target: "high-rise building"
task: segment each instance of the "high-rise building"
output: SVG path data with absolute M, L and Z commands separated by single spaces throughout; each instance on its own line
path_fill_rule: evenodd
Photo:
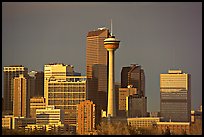
M 50 63 L 52 64 L 48 64 L 44 65 L 44 96 L 47 100 L 48 96 L 48 81 L 51 79 L 61 80 L 65 80 L 66 82 L 66 76 L 71 75 L 75 74 L 74 73 L 74 67 L 71 65 L 66 65 L 62 63 Z M 46 105 L 47 107 L 48 103 L 46 100 Z
M 95 104 L 93 104 L 93 102 L 89 100 L 85 100 L 84 102 L 79 102 L 81 103 L 77 105 L 77 133 L 81 135 L 90 134 L 92 132 L 94 132 L 95 128 Z
M 45 98 L 43 97 L 34 97 L 30 98 L 30 117 L 32 118 L 36 118 L 36 109 L 45 109 L 46 107 Z
M 67 76 L 65 80 L 58 80 L 50 78 L 47 84 L 48 90 L 48 98 L 46 98 L 46 102 L 48 102 L 48 105 L 54 105 L 56 109 L 60 109 L 64 110 L 65 114 L 65 118 L 64 121 L 66 122 L 64 123 L 69 125 L 71 131 L 75 132 L 76 128 L 77 113 L 77 109 L 76 108 L 79 103 L 86 100 L 87 98 L 87 85 L 86 76 Z
M 145 76 L 144 71 L 141 67 L 140 65 L 136 64 L 131 64 L 131 66 L 125 67 L 122 68 L 121 73 L 121 88 L 127 88 L 128 85 L 133 85 L 133 88 L 137 88 L 138 94 L 139 94 L 143 96 L 145 96 Z
M 100 120 L 101 115 L 101 109 L 106 110 L 107 102 L 107 93 L 108 87 L 107 89 L 108 80 L 107 82 L 108 74 L 108 55 L 107 51 L 104 47 L 104 40 L 110 36 L 109 30 L 106 28 L 98 28 L 98 30 L 90 31 L 87 33 L 86 42 L 86 70 L 88 89 L 88 99 L 92 100 L 95 105 L 96 103 L 96 123 L 98 124 Z
M 147 97 L 144 97 L 138 94 L 132 94 L 134 95 L 130 95 L 126 97 L 126 107 L 127 117 L 131 118 L 138 117 L 146 117 L 147 115 Z
M 29 83 L 28 87 L 29 89 L 27 90 L 30 90 L 30 97 L 40 97 L 44 96 L 44 72 L 38 71 L 39 72 L 35 71 L 31 71 L 27 74 L 29 75 L 29 80 L 28 85 Z
M 4 105 L 5 111 L 6 111 L 11 114 L 14 112 L 12 112 L 13 110 L 13 85 L 12 80 L 14 77 L 18 77 L 20 75 L 18 74 L 23 74 L 25 78 L 27 76 L 28 70 L 28 69 L 21 65 L 12 65 L 10 66 L 5 66 L 3 72 L 4 70 L 4 101 L 5 107 Z
M 190 122 L 191 114 L 191 81 L 190 74 L 183 73 L 181 70 L 170 70 L 169 69 L 168 74 L 160 74 L 160 107 L 161 117 L 164 117 L 165 122 L 166 121 L 183 122 Z
M 116 114 L 118 117 L 119 113 L 119 89 L 121 85 L 121 83 L 119 82 L 115 82 L 115 99 L 116 103 L 115 101 L 116 105 Z
M 122 117 L 126 117 L 126 97 L 130 95 L 136 94 L 137 93 L 137 89 L 132 87 L 132 85 L 130 85 L 126 88 L 119 88 L 119 97 L 118 101 L 119 99 L 118 103 L 119 101 L 119 106 L 118 111 L 119 109 L 118 113 L 118 116 Z
M 19 77 L 15 77 L 13 80 L 13 92 L 14 90 L 13 95 L 13 113 L 14 117 L 29 117 L 29 106 L 30 106 L 29 102 L 30 94 L 27 88 L 27 79 L 22 75 L 24 74 L 20 74 Z

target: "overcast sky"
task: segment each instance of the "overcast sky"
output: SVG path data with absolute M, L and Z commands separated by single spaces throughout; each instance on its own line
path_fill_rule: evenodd
M 148 101 L 148 111 L 160 111 L 160 88 L 159 78 L 161 73 L 167 73 L 169 69 L 180 69 L 187 73 L 191 74 L 192 98 L 192 109 L 196 109 L 202 104 L 202 2 L 197 2 L 171 3 L 165 2 L 161 3 L 151 2 L 140 3 L 136 2 L 108 3 L 98 3 L 81 2 L 73 3 L 69 2 L 65 3 L 42 3 L 44 2 L 36 3 L 32 2 L 24 3 L 4 3 L 2 5 L 2 66 L 6 66 L 16 64 L 23 65 L 30 70 L 43 71 L 44 64 L 59 62 L 74 65 L 76 71 L 86 75 L 86 36 L 88 31 L 96 30 L 100 27 L 105 27 L 110 28 L 110 19 L 112 19 L 113 25 L 113 34 L 121 41 L 119 49 L 115 52 L 115 73 L 116 81 L 120 82 L 120 73 L 123 66 L 128 66 L 133 63 L 142 65 L 145 72 L 146 86 L 146 94 Z M 3 67 L 2 69 L 2 82 L 3 80 Z

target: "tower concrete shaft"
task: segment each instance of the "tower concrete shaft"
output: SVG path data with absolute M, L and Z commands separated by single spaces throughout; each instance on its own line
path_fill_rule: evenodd
M 107 114 L 108 116 L 110 115 L 112 117 L 116 116 L 116 111 L 115 107 L 116 109 L 115 98 L 115 93 L 114 78 L 114 51 L 116 50 L 112 49 L 108 49 L 109 55 L 109 69 L 108 84 L 108 105 L 107 112 L 108 110 Z
M 108 38 L 104 40 L 104 47 L 108 50 L 109 54 L 109 67 L 108 84 L 108 102 L 107 113 L 107 117 L 115 117 L 116 115 L 116 110 L 115 97 L 115 93 L 114 76 L 114 54 L 115 50 L 119 47 L 119 42 L 121 41 L 116 40 L 115 37 L 111 36 L 113 37 Z

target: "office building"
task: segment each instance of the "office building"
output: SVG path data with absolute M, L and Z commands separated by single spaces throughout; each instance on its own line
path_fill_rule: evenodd
M 81 103 L 77 105 L 77 133 L 81 135 L 85 135 L 90 134 L 90 133 L 95 131 L 95 104 L 93 104 L 93 102 L 89 100 L 85 100 L 84 102 L 79 102 Z
M 127 117 L 131 118 L 138 117 L 147 117 L 147 97 L 144 97 L 138 94 L 132 94 L 134 95 L 130 95 L 126 97 L 126 109 Z
M 38 71 L 31 71 L 27 74 L 29 75 L 28 89 L 30 92 L 30 97 L 40 97 L 44 96 L 44 72 Z
M 64 123 L 64 110 L 60 109 L 57 109 L 53 106 L 48 106 L 44 109 L 36 109 L 36 124 L 40 124 L 38 125 L 43 124 L 41 125 L 45 124 L 44 125 L 48 124 L 57 125 L 63 123 Z
M 115 101 L 116 105 L 116 114 L 118 117 L 119 113 L 119 89 L 121 85 L 120 82 L 115 82 L 115 99 L 116 103 Z
M 164 118 L 165 121 L 184 122 L 190 122 L 191 114 L 191 86 L 190 74 L 183 73 L 181 70 L 170 70 L 169 69 L 168 74 L 160 74 L 160 107 L 161 117 L 165 117 Z
M 10 115 L 6 116 L 3 116 L 2 119 L 2 130 L 4 128 L 8 129 L 12 129 L 12 119 L 13 115 L 9 116 Z
M 19 117 L 13 117 L 12 129 L 17 129 L 17 130 L 21 129 L 25 129 L 25 127 L 29 124 L 35 124 L 36 123 L 36 119 L 35 118 L 31 118 Z
M 108 100 L 107 113 L 107 117 L 116 117 L 116 108 L 115 91 L 115 82 L 114 67 L 115 67 L 114 65 L 115 59 L 114 55 L 117 48 L 118 50 L 120 41 L 115 38 L 115 36 L 110 36 L 104 40 L 104 46 L 108 52 L 109 53 L 108 62 L 109 62 L 108 69 L 109 70 L 108 73 Z
M 173 135 L 189 134 L 190 132 L 190 123 L 188 122 L 156 122 L 155 126 L 156 126 L 158 130 L 165 132 L 168 127 L 170 130 L 170 134 Z
M 154 126 L 157 122 L 160 122 L 160 118 L 158 117 L 153 117 L 155 118 L 149 117 L 142 117 L 138 118 L 127 118 L 128 125 L 129 125 L 136 128 L 137 129 L 143 127 L 150 127 Z
M 122 68 L 121 73 L 121 88 L 127 88 L 128 85 L 133 85 L 133 88 L 137 88 L 138 94 L 142 94 L 140 95 L 145 96 L 145 76 L 144 71 L 140 65 L 136 64 L 131 64 L 130 66 L 124 67 Z
M 130 95 L 136 94 L 137 93 L 137 89 L 132 87 L 132 85 L 130 85 L 126 88 L 119 88 L 119 97 L 118 101 L 119 99 L 118 103 L 119 101 L 119 106 L 118 110 L 119 110 L 118 116 L 122 117 L 126 117 L 126 97 Z
M 15 77 L 13 80 L 13 113 L 14 117 L 29 117 L 29 106 L 30 106 L 29 102 L 30 94 L 27 88 L 27 83 L 28 83 L 27 79 L 22 75 L 24 74 L 20 74 L 19 77 Z
M 28 74 L 26 73 L 28 73 L 28 69 L 25 67 L 21 65 L 12 65 L 10 66 L 5 66 L 3 71 L 4 73 L 4 102 L 5 106 L 4 106 L 6 113 L 11 114 L 13 114 L 13 85 L 12 80 L 14 77 L 18 77 L 20 75 L 18 74 L 23 74 L 25 78 Z
M 85 101 L 87 98 L 87 85 L 86 76 L 68 76 L 67 75 L 66 80 L 62 80 L 50 79 L 47 84 L 48 90 L 48 97 L 46 100 L 47 103 L 47 100 L 49 105 L 54 105 L 56 109 L 61 109 L 65 111 L 65 120 L 64 118 L 65 124 L 68 124 L 70 128 L 71 131 L 72 129 L 74 133 L 76 129 L 77 111 L 77 109 L 76 108 L 78 103 Z
M 32 118 L 36 118 L 36 109 L 45 109 L 46 107 L 45 98 L 43 97 L 34 97 L 30 98 L 30 117 Z
M 4 100 L 2 96 L 2 112 L 4 112 Z
M 74 67 L 71 65 L 66 65 L 62 63 L 52 63 L 44 65 L 44 96 L 47 100 L 48 96 L 48 81 L 51 79 L 62 80 L 66 80 L 66 76 L 70 75 L 74 75 Z M 47 107 L 48 103 L 46 100 L 46 105 Z
M 88 88 L 88 99 L 92 100 L 95 105 L 96 103 L 96 123 L 99 124 L 101 115 L 100 116 L 101 109 L 106 110 L 107 102 L 108 80 L 107 82 L 108 74 L 108 53 L 106 49 L 104 47 L 104 40 L 110 36 L 109 30 L 106 28 L 99 28 L 96 30 L 90 31 L 87 33 L 86 42 L 86 72 Z

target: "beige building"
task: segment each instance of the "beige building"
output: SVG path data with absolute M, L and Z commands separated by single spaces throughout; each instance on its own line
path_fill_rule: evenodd
M 20 75 L 18 76 L 20 77 L 15 77 L 13 81 L 13 92 L 14 90 L 13 99 L 13 113 L 14 117 L 29 117 L 29 104 L 30 106 L 29 101 L 30 95 L 27 88 L 27 79 L 22 75 L 24 74 Z
M 132 88 L 132 86 L 130 85 L 126 88 L 119 88 L 119 102 L 118 100 L 119 104 L 119 107 L 118 116 L 125 117 L 126 115 L 126 97 L 130 95 L 136 94 L 137 93 L 137 89 L 136 88 Z
M 38 130 L 39 131 L 47 131 L 45 132 L 50 131 L 54 131 L 55 133 L 59 133 L 59 132 L 63 133 L 65 131 L 64 124 L 54 124 L 56 125 L 50 124 L 28 124 L 25 128 L 25 132 L 29 132 Z
M 129 125 L 136 128 L 145 127 L 151 127 L 158 122 L 160 122 L 160 118 L 158 117 L 141 117 L 139 118 L 127 118 L 128 125 Z
M 13 114 L 13 93 L 14 95 L 13 90 L 13 79 L 14 77 L 18 77 L 21 74 L 23 74 L 25 78 L 27 76 L 28 70 L 27 68 L 21 65 L 12 65 L 10 66 L 5 66 L 3 72 L 4 70 L 4 105 L 6 106 L 4 106 L 6 113 L 11 114 Z
M 46 124 L 57 125 L 63 123 L 64 123 L 64 110 L 58 109 L 57 109 L 53 106 L 48 106 L 44 109 L 36 109 L 36 124 L 40 124 L 38 125 L 43 124 L 41 125 L 45 124 L 46 126 Z
M 166 132 L 164 131 L 168 128 L 170 129 L 170 133 L 174 135 L 185 134 L 183 133 L 190 134 L 190 123 L 188 122 L 156 122 L 156 127 L 160 130 L 164 132 Z
M 76 129 L 78 134 L 83 135 L 85 135 L 90 134 L 90 133 L 95 131 L 95 104 L 93 104 L 93 102 L 89 100 L 85 100 L 84 102 L 79 102 L 81 103 L 77 105 L 77 127 Z
M 60 80 L 50 79 L 50 81 L 48 83 L 48 98 L 47 100 L 49 105 L 54 105 L 56 109 L 61 109 L 65 111 L 65 124 L 68 124 L 70 128 L 71 131 L 72 129 L 74 133 L 76 129 L 77 111 L 77 109 L 76 108 L 78 103 L 85 101 L 87 97 L 87 85 L 86 76 L 68 76 L 67 75 L 66 80 Z
M 44 96 L 46 99 L 47 100 L 48 99 L 48 81 L 51 79 L 62 80 L 66 80 L 66 76 L 69 75 L 73 75 L 74 73 L 74 67 L 71 65 L 66 65 L 62 63 L 50 63 L 52 64 L 48 64 L 44 65 Z M 46 101 L 46 106 L 48 105 L 48 101 L 47 101 Z
M 172 120 L 170 121 L 179 122 L 190 122 L 191 112 L 191 85 L 190 74 L 183 73 L 181 70 L 170 70 L 169 69 L 168 74 L 160 74 L 160 107 L 161 117 L 164 117 L 164 120 L 167 121 Z
M 46 107 L 45 98 L 41 97 L 32 97 L 34 98 L 30 98 L 30 117 L 32 118 L 36 118 L 36 109 L 45 109 Z

